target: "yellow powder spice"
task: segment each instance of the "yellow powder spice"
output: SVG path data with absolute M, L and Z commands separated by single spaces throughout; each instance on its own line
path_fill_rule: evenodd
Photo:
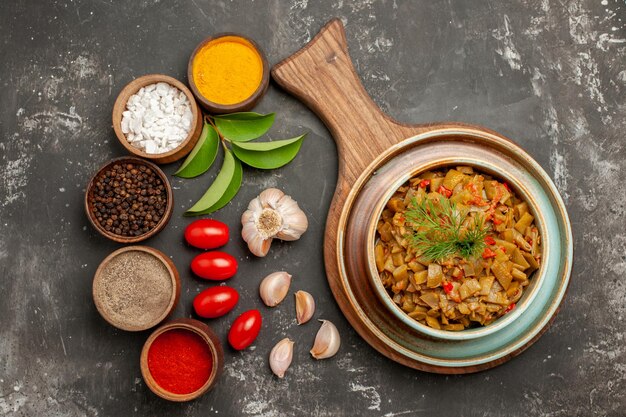
M 221 105 L 230 105 L 242 102 L 251 96 L 260 85 L 263 74 L 263 66 L 261 57 L 255 48 L 244 39 L 236 37 L 223 37 L 210 42 L 203 47 L 195 56 L 192 67 L 193 79 L 200 94 L 210 101 Z

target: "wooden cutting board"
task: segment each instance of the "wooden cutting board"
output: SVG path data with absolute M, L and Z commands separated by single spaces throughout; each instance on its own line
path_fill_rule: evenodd
M 302 101 L 324 122 L 335 140 L 338 149 L 339 169 L 336 189 L 328 214 L 325 232 L 324 257 L 328 282 L 339 307 L 355 330 L 372 346 L 385 356 L 412 368 L 439 373 L 467 373 L 489 368 L 499 364 L 518 354 L 533 343 L 549 326 L 543 327 L 540 333 L 520 349 L 502 358 L 475 366 L 448 367 L 428 364 L 399 354 L 380 339 L 372 329 L 364 324 L 362 315 L 368 313 L 359 310 L 347 294 L 345 281 L 341 280 L 340 263 L 342 254 L 338 252 L 338 232 L 343 233 L 340 217 L 350 208 L 346 206 L 353 186 L 372 163 L 382 154 L 406 139 L 432 131 L 446 130 L 482 132 L 517 147 L 506 138 L 488 129 L 459 123 L 403 124 L 394 120 L 380 110 L 362 86 L 348 53 L 343 25 L 339 19 L 333 19 L 321 29 L 320 33 L 303 48 L 272 68 L 272 77 L 282 88 Z

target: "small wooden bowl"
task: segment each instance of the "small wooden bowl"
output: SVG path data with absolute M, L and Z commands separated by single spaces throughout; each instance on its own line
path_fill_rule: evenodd
M 269 83 L 269 79 L 270 71 L 268 62 L 261 48 L 252 40 L 244 36 L 234 33 L 222 33 L 214 36 L 210 36 L 205 39 L 196 47 L 192 53 L 188 63 L 188 71 L 187 69 L 188 80 L 191 90 L 204 109 L 213 114 L 222 114 L 247 111 L 253 108 L 260 100 L 267 90 Z M 198 52 L 208 43 L 221 38 L 229 38 L 227 37 L 236 38 L 256 50 L 260 57 L 262 62 L 262 77 L 259 86 L 252 95 L 243 101 L 235 104 L 226 105 L 213 102 L 205 98 L 200 92 L 195 83 L 193 75 L 193 62 Z
M 109 324 L 122 330 L 131 331 L 141 331 L 146 330 L 155 326 L 170 316 L 176 307 L 180 298 L 181 284 L 179 274 L 171 259 L 162 252 L 156 249 L 145 246 L 127 246 L 113 252 L 104 259 L 100 264 L 94 276 L 92 287 L 92 293 L 95 305 L 99 313 Z M 163 264 L 168 271 L 171 280 L 172 292 L 169 303 L 162 313 L 157 316 L 152 322 L 142 326 L 124 324 L 119 322 L 112 317 L 105 304 L 100 297 L 100 287 L 104 278 L 103 273 L 107 265 L 119 255 L 133 251 L 137 251 L 146 253 L 155 257 Z
M 173 209 L 173 195 L 172 188 L 164 172 L 156 165 L 148 161 L 129 156 L 113 159 L 105 164 L 94 174 L 89 183 L 86 190 L 84 204 L 88 219 L 92 225 L 102 236 L 119 243 L 136 243 L 147 239 L 153 236 L 163 229 L 169 221 L 172 215 Z M 123 236 L 112 233 L 103 228 L 98 222 L 93 213 L 93 204 L 90 197 L 92 195 L 96 180 L 102 171 L 117 163 L 128 163 L 147 166 L 157 174 L 163 183 L 167 193 L 167 203 L 164 214 L 158 224 L 151 230 L 139 236 Z
M 223 356 L 223 349 L 218 337 L 206 324 L 194 319 L 185 318 L 181 318 L 170 321 L 154 331 L 145 342 L 141 353 L 140 362 L 140 366 L 143 378 L 149 389 L 158 396 L 169 401 L 180 402 L 189 401 L 197 398 L 205 393 L 213 387 L 217 381 L 223 370 L 224 357 Z M 211 374 L 203 386 L 196 391 L 188 394 L 176 394 L 168 391 L 159 386 L 152 376 L 148 364 L 148 353 L 152 344 L 158 336 L 172 329 L 182 329 L 194 332 L 203 338 L 211 350 L 213 364 Z
M 178 160 L 189 154 L 196 144 L 202 131 L 203 123 L 203 118 L 202 113 L 192 93 L 183 83 L 172 77 L 161 74 L 149 74 L 135 79 L 125 86 L 119 94 L 114 104 L 112 114 L 112 122 L 115 133 L 119 141 L 130 153 L 139 157 L 151 160 L 159 164 L 167 164 Z M 135 147 L 129 143 L 121 129 L 122 114 L 126 109 L 126 105 L 129 98 L 140 90 L 141 88 L 159 82 L 165 82 L 175 87 L 184 92 L 191 104 L 192 117 L 191 129 L 186 139 L 176 148 L 168 152 L 157 154 L 149 154 Z

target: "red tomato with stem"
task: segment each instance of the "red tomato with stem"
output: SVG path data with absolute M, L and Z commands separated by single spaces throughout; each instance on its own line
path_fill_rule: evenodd
M 210 219 L 202 219 L 191 222 L 185 229 L 185 239 L 189 245 L 202 249 L 214 249 L 225 245 L 229 239 L 229 230 L 227 225 L 219 221 Z
M 191 263 L 191 268 L 194 274 L 202 278 L 210 280 L 225 280 L 231 278 L 237 272 L 238 264 L 235 258 L 229 254 L 219 251 L 213 251 L 200 254 L 193 259 Z
M 234 288 L 223 285 L 221 286 L 217 286 L 206 289 L 200 293 L 194 298 L 193 305 L 195 311 L 198 316 L 205 318 L 215 318 L 223 316 L 233 309 L 239 300 L 239 294 Z
M 257 337 L 260 331 L 262 323 L 262 317 L 259 311 L 255 309 L 244 312 L 236 318 L 232 325 L 228 334 L 228 341 L 233 348 L 237 350 L 243 350 L 252 344 Z

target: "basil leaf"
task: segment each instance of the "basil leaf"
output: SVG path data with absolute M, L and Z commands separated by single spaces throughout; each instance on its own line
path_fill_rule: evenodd
M 217 204 L 224 195 L 232 181 L 236 168 L 236 163 L 232 152 L 225 148 L 225 154 L 223 163 L 219 173 L 209 188 L 205 193 L 184 215 L 198 215 Z
M 238 143 L 233 143 L 233 152 L 241 161 L 253 167 L 261 169 L 273 169 L 281 167 L 292 161 L 297 154 L 302 144 L 303 139 L 306 134 L 294 138 L 283 140 L 268 142 Z
M 253 112 L 241 112 L 224 115 L 213 116 L 214 122 L 217 128 L 224 138 L 228 139 L 235 142 L 244 142 L 258 138 L 267 132 L 273 124 L 275 116 L 274 112 L 265 115 Z
M 209 214 L 214 212 L 220 209 L 229 203 L 235 196 L 238 192 L 242 183 L 243 170 L 241 162 L 235 157 L 235 170 L 231 182 L 222 196 L 214 205 L 207 209 L 197 213 L 193 213 L 193 215 L 200 215 Z
M 181 166 L 174 174 L 179 177 L 186 178 L 191 178 L 199 176 L 208 170 L 215 160 L 218 151 L 219 139 L 216 131 L 210 124 L 205 123 L 198 141 L 191 152 Z

